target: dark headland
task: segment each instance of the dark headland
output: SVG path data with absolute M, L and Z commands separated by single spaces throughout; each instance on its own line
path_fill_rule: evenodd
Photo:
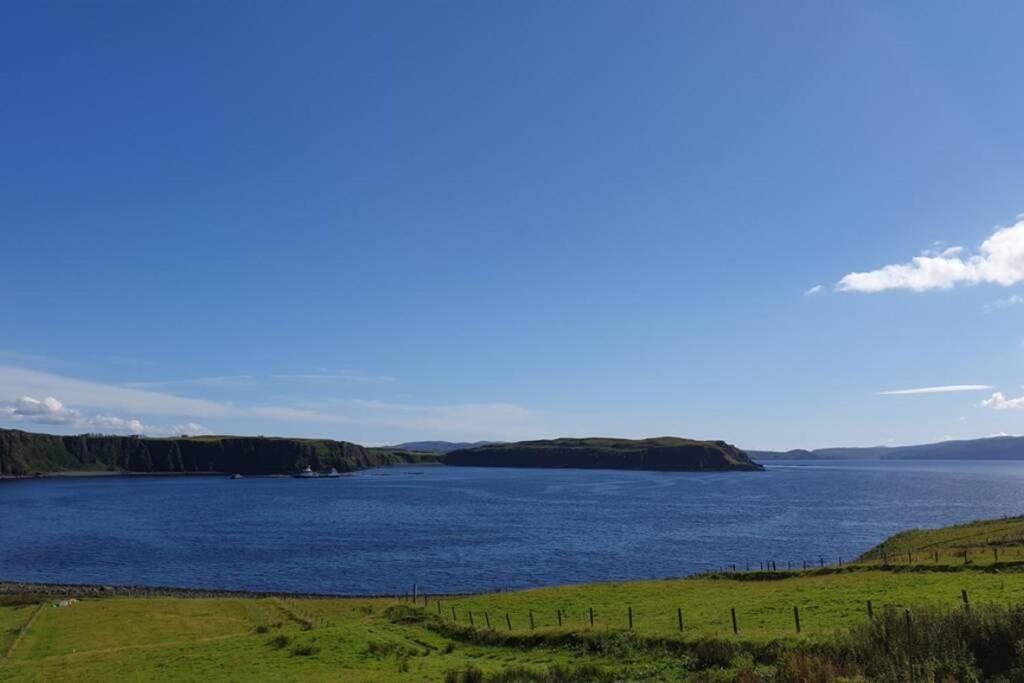
M 448 453 L 411 451 L 395 447 L 371 448 L 344 441 L 256 436 L 186 436 L 163 438 L 85 434 L 60 436 L 0 428 L 0 477 L 21 477 L 59 473 L 104 474 L 108 473 L 147 474 L 239 473 L 249 475 L 282 475 L 308 467 L 318 471 L 351 472 L 374 467 L 417 464 L 443 464 L 464 466 L 703 471 L 754 471 L 764 469 L 739 449 L 721 441 L 700 441 L 671 437 L 636 440 L 604 438 L 564 439 L 485 444 Z
M 451 452 L 445 456 L 444 462 L 449 465 L 463 466 L 601 469 L 696 471 L 759 471 L 765 468 L 751 460 L 745 452 L 722 441 L 701 441 L 672 437 L 659 437 L 639 440 L 607 438 L 566 438 L 485 445 Z
M 163 438 L 97 435 L 89 434 L 66 436 L 31 433 L 18 430 L 0 429 L 0 477 L 19 477 L 59 472 L 181 474 L 210 472 L 261 475 L 285 474 L 308 467 L 321 471 L 333 468 L 342 473 L 382 466 L 437 462 L 441 455 L 419 453 L 390 449 L 368 448 L 345 441 L 272 437 L 202 436 Z

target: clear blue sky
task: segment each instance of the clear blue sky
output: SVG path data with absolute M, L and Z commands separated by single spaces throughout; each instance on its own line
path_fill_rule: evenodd
M 0 424 L 38 431 L 184 431 L 321 436 L 380 444 L 417 438 L 510 439 L 564 435 L 718 437 L 751 449 L 907 443 L 1024 432 L 1023 391 L 1024 281 L 1024 141 L 1020 2 L 903 2 L 588 2 L 7 3 L 0 29 L 0 264 Z M 889 395 L 878 392 L 934 387 L 960 389 Z

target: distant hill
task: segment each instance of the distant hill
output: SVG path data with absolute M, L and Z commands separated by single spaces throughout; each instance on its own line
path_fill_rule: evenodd
M 929 444 L 893 447 L 831 448 L 816 449 L 810 451 L 801 449 L 782 452 L 776 451 L 746 451 L 756 460 L 774 460 L 815 459 L 819 460 L 840 459 L 887 459 L 902 460 L 925 459 L 1000 460 L 1024 460 L 1024 437 L 1007 436 L 967 440 L 953 440 Z
M 353 443 L 331 440 L 264 437 L 206 436 L 166 438 L 151 438 L 128 436 L 81 435 L 65 436 L 31 433 L 18 430 L 0 429 L 0 476 L 27 476 L 32 474 L 74 471 L 101 471 L 157 473 L 215 472 L 251 474 L 285 474 L 308 466 L 315 470 L 328 470 L 333 467 L 342 472 L 381 466 L 422 462 L 436 458 L 385 449 L 368 449 Z
M 417 441 L 413 442 L 406 442 L 385 448 L 424 452 L 447 453 L 452 451 L 499 443 L 503 442 L 488 441 L 466 442 L 432 441 Z
M 659 437 L 640 440 L 605 438 L 566 438 L 487 445 L 450 452 L 444 458 L 445 464 L 460 466 L 658 470 L 719 470 L 762 470 L 762 466 L 752 461 L 743 451 L 722 441 L 699 441 L 673 437 Z

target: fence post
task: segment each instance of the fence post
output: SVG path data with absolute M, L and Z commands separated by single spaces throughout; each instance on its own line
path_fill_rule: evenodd
M 590 607 L 589 610 L 589 616 L 590 626 L 593 627 L 594 625 L 594 612 L 592 607 Z
M 873 620 L 873 610 L 872 601 L 868 599 L 867 604 L 867 611 L 869 619 L 869 620 Z
M 628 606 L 628 619 L 629 629 L 632 630 L 633 628 L 633 611 L 631 606 L 632 605 Z
M 563 626 L 562 625 L 562 614 L 560 608 L 557 611 L 557 618 L 559 627 Z
M 489 615 L 486 611 L 485 614 L 485 621 L 487 629 L 490 630 L 491 628 L 491 624 L 489 619 Z
M 680 633 L 684 632 L 683 620 L 682 616 L 682 612 L 681 608 L 677 608 L 678 625 Z
M 436 603 L 438 615 L 441 615 L 442 610 L 441 606 L 441 602 L 439 599 Z
M 534 618 L 532 610 L 530 610 L 529 613 L 530 628 L 533 629 L 535 628 L 534 622 Z
M 507 613 L 506 613 L 506 620 L 509 632 L 510 630 L 511 632 L 512 628 L 509 614 Z
M 412 602 L 415 604 L 417 601 L 417 584 L 413 582 L 412 587 Z
M 801 631 L 799 612 L 798 606 L 794 605 L 793 609 L 794 613 L 795 624 L 796 632 L 799 634 Z
M 965 612 L 970 613 L 971 609 L 967 590 L 962 588 L 961 595 L 964 606 Z
M 732 628 L 733 626 L 734 635 L 738 633 L 738 626 L 737 622 L 736 611 L 734 607 L 731 610 Z
M 468 612 L 469 621 L 471 628 L 475 628 L 474 620 L 472 611 Z
M 451 609 L 452 616 L 453 622 L 456 621 L 457 621 L 456 616 L 456 612 L 454 606 L 452 606 Z

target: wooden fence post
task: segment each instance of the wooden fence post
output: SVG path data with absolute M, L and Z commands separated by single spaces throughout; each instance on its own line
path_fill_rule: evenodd
M 562 614 L 560 608 L 557 611 L 557 618 L 559 627 L 563 626 L 562 625 Z
M 589 609 L 589 616 L 590 626 L 593 627 L 594 625 L 594 612 L 592 607 L 590 608 Z
M 867 604 L 867 611 L 869 619 L 869 620 L 873 620 L 873 608 L 872 601 L 868 599 Z
M 633 628 L 633 611 L 631 606 L 632 605 L 628 606 L 628 619 L 629 629 L 632 630 Z
M 680 633 L 684 632 L 683 620 L 682 616 L 682 612 L 681 608 L 677 608 L 678 625 Z
M 452 605 L 451 610 L 453 622 L 458 620 L 456 618 L 456 613 L 454 605 L 453 607 Z
M 530 628 L 533 629 L 535 628 L 533 612 L 530 609 L 529 614 Z
M 737 621 L 736 612 L 735 608 L 731 608 L 731 613 L 732 625 L 734 634 L 738 634 L 738 626 Z
M 799 634 L 801 631 L 799 612 L 798 606 L 794 605 L 793 609 L 794 615 L 796 632 Z
M 471 628 L 475 628 L 474 620 L 472 611 L 469 611 L 468 614 L 469 621 Z
M 438 615 L 440 615 L 442 611 L 441 606 L 441 602 L 439 599 L 436 603 Z
M 965 611 L 970 614 L 971 609 L 967 590 L 962 588 L 961 595 L 964 606 Z
M 490 630 L 491 628 L 491 624 L 489 619 L 489 615 L 486 611 L 484 615 L 485 617 L 485 621 L 487 629 Z
M 511 632 L 512 628 L 512 627 L 509 614 L 507 612 L 506 614 L 506 620 L 509 632 L 510 630 Z

